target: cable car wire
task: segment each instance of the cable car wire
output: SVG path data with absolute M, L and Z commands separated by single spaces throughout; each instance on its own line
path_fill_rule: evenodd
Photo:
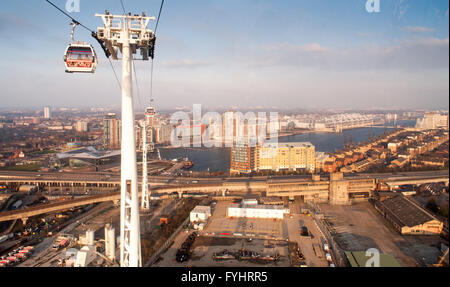
M 164 3 L 164 0 L 162 0 L 158 16 L 157 21 L 156 23 L 154 32 L 156 33 L 156 31 L 158 27 L 160 17 Z
M 150 101 L 152 105 L 153 99 L 153 72 L 154 60 L 152 56 L 151 60 L 151 64 L 150 87 Z M 154 32 L 156 35 L 156 33 L 158 26 L 160 18 L 164 3 L 164 0 L 162 0 L 161 3 L 160 9 L 158 15 L 157 21 L 155 27 Z
M 124 1 L 120 0 L 121 4 L 124 14 L 126 14 L 123 2 Z
M 108 56 L 108 60 L 113 71 L 118 84 L 120 89 L 121 89 L 121 84 L 119 80 L 115 70 L 111 61 L 109 57 Z
M 68 14 L 58 7 L 53 3 L 51 1 L 47 0 L 44 0 L 47 2 L 62 13 L 68 17 L 75 23 L 81 26 L 86 29 L 90 32 L 93 32 L 93 30 L 92 30 L 81 23 Z

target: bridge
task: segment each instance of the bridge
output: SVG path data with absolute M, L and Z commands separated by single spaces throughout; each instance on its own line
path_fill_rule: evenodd
M 419 184 L 437 182 L 449 183 L 448 169 L 443 171 L 423 172 L 412 172 L 396 174 L 356 174 L 344 175 L 340 173 L 332 174 L 328 177 L 310 176 L 290 176 L 223 178 L 184 178 L 180 181 L 187 181 L 191 183 L 168 185 L 160 182 L 179 181 L 179 179 L 164 177 L 155 177 L 154 181 L 160 184 L 152 186 L 152 194 L 164 195 L 176 193 L 179 197 L 186 193 L 200 193 L 226 196 L 226 192 L 264 193 L 268 196 L 277 196 L 286 197 L 298 196 L 317 202 L 328 202 L 332 204 L 348 204 L 358 197 L 369 197 L 379 184 L 386 184 L 390 187 L 407 184 Z M 107 193 L 58 202 L 50 203 L 28 208 L 0 213 L 0 222 L 17 219 L 25 220 L 30 217 L 51 212 L 56 212 L 84 205 L 108 201 L 117 202 L 120 198 L 120 192 Z M 28 178 L 28 183 L 32 184 L 36 181 L 45 181 L 50 179 L 34 179 Z M 20 177 L 15 179 L 8 178 L 7 181 L 25 180 L 21 174 Z M 0 178 L 0 183 L 5 181 L 5 178 Z M 63 182 L 71 182 L 66 177 Z M 111 176 L 111 180 L 116 180 Z
M 111 194 L 92 196 L 86 197 L 60 202 L 55 202 L 51 203 L 43 204 L 31 207 L 26 207 L 22 209 L 10 211 L 2 212 L 0 214 L 0 222 L 5 221 L 20 219 L 25 223 L 29 217 L 38 215 L 66 210 L 76 207 L 96 203 L 110 201 L 116 201 L 120 200 L 120 192 L 111 193 Z

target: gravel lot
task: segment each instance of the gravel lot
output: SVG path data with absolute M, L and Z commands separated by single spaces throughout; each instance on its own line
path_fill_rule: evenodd
M 321 203 L 320 207 L 324 215 L 332 217 L 329 221 L 336 232 L 334 236 L 339 245 L 346 251 L 364 251 L 370 248 L 377 248 L 383 253 L 390 254 L 394 256 L 401 265 L 405 267 L 422 266 L 428 266 L 436 262 L 440 252 L 438 248 L 438 244 L 445 241 L 438 236 L 402 236 L 381 217 L 368 202 L 361 202 L 351 206 L 333 206 Z

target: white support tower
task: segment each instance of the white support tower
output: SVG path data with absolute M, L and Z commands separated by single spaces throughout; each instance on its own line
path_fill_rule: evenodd
M 149 200 L 150 198 L 148 185 L 147 172 L 147 132 L 146 128 L 147 124 L 144 120 L 143 129 L 143 134 L 142 132 L 143 141 L 143 148 L 142 169 L 142 186 L 141 205 L 141 209 L 145 210 L 149 210 L 150 208 L 150 202 Z
M 123 267 L 142 267 L 140 236 L 139 199 L 137 177 L 136 148 L 136 140 L 134 130 L 134 119 L 132 89 L 132 75 L 131 71 L 132 67 L 133 54 L 140 50 L 143 60 L 148 60 L 150 52 L 154 43 L 155 36 L 153 31 L 146 28 L 149 21 L 155 19 L 155 17 L 147 17 L 143 12 L 143 16 L 135 15 L 110 15 L 108 11 L 103 14 L 96 14 L 95 17 L 101 17 L 105 27 L 98 27 L 97 36 L 99 40 L 104 42 L 113 59 L 118 59 L 118 49 L 120 49 L 122 56 L 122 125 L 121 158 L 121 211 L 120 234 L 120 265 Z

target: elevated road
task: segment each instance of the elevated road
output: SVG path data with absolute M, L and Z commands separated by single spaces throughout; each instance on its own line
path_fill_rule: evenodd
M 187 178 L 165 177 L 152 177 L 160 185 L 154 185 L 150 192 L 154 194 L 167 194 L 176 193 L 180 196 L 184 193 L 191 193 L 220 194 L 225 195 L 225 191 L 237 192 L 256 193 L 266 192 L 267 195 L 284 196 L 303 196 L 326 201 L 333 197 L 333 188 L 328 177 L 313 180 L 308 176 L 245 177 L 231 178 Z M 447 184 L 449 179 L 448 170 L 444 171 L 418 172 L 391 174 L 353 174 L 347 175 L 341 180 L 344 184 L 348 194 L 364 192 L 370 192 L 375 189 L 377 183 L 384 183 L 391 186 L 405 184 L 417 184 L 433 182 L 443 182 Z M 0 221 L 19 219 L 25 219 L 32 216 L 69 209 L 73 207 L 107 201 L 120 201 L 120 192 L 112 192 L 65 201 L 41 205 L 34 207 L 0 213 Z M 38 176 L 38 172 L 30 176 L 30 173 L 6 174 L 0 171 L 0 183 L 7 181 L 27 180 L 31 183 L 48 181 L 52 177 L 60 177 L 54 181 L 70 182 L 74 180 L 80 180 L 86 182 L 95 182 L 95 176 L 100 177 L 105 175 L 92 173 L 84 174 L 56 173 Z M 109 175 L 108 183 L 113 182 L 119 174 Z M 167 184 L 168 180 L 173 184 Z

